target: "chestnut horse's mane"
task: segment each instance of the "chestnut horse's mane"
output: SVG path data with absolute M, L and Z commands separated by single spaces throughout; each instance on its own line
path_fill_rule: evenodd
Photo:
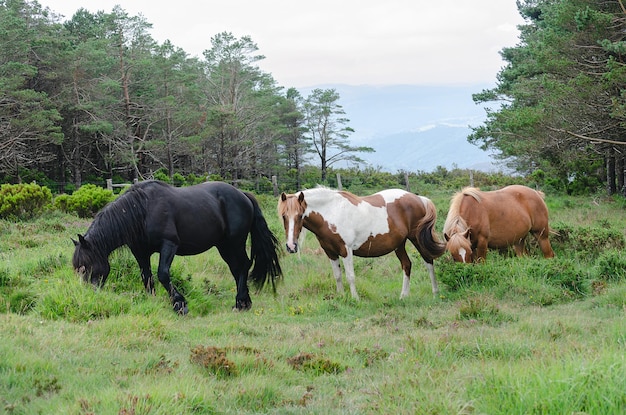
M 445 222 L 443 230 L 444 234 L 450 235 L 450 231 L 454 229 L 458 232 L 464 232 L 468 227 L 466 222 L 460 215 L 460 205 L 464 195 L 472 196 L 479 204 L 482 199 L 482 193 L 479 188 L 471 187 L 465 187 L 459 192 L 453 195 L 447 218 Z

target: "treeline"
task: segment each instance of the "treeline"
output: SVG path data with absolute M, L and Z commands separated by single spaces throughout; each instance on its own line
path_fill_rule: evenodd
M 240 180 L 279 175 L 297 182 L 303 166 L 311 160 L 322 167 L 320 180 L 324 180 L 328 168 L 338 161 L 360 161 L 356 153 L 372 149 L 351 146 L 348 140 L 351 130 L 335 89 L 317 89 L 305 98 L 297 90 L 280 87 L 270 74 L 262 72 L 257 65 L 263 57 L 250 37 L 235 38 L 231 33 L 216 34 L 201 58 L 190 58 L 186 52 L 167 41 L 160 45 L 147 33 L 152 25 L 140 16 L 131 16 L 118 6 L 109 13 L 80 9 L 68 20 L 62 22 L 59 16 L 35 1 L 0 0 L 0 180 L 4 182 L 51 181 L 78 187 L 84 182 L 104 181 L 106 177 L 122 182 L 151 177 L 158 171 L 165 171 L 172 179 L 174 174 L 218 177 L 235 183 Z
M 81 8 L 67 21 L 32 0 L 0 0 L 0 183 L 30 182 L 55 183 L 58 191 L 77 189 L 82 183 L 127 182 L 165 175 L 172 181 L 208 177 L 235 183 L 266 183 L 274 175 L 295 190 L 309 182 L 312 165 L 317 173 L 315 181 L 330 184 L 330 171 L 340 160 L 358 168 L 360 152 L 374 150 L 350 145 L 351 126 L 334 89 L 315 89 L 305 98 L 294 88 L 284 88 L 257 66 L 263 57 L 250 37 L 236 38 L 227 31 L 213 36 L 202 57 L 192 57 L 168 41 L 160 44 L 149 35 L 150 24 L 141 16 L 130 16 L 121 8 L 93 13 Z M 526 18 L 518 45 L 501 52 L 507 64 L 497 75 L 496 87 L 473 95 L 477 103 L 490 103 L 485 124 L 475 128 L 468 141 L 497 152 L 513 171 L 558 190 L 579 194 L 605 187 L 609 193 L 626 192 L 624 165 L 626 145 L 626 10 L 622 0 L 518 0 L 519 12 Z
M 581 193 L 604 185 L 610 194 L 621 191 L 626 196 L 624 164 L 626 147 L 626 8 L 623 0 L 517 0 L 518 8 L 527 23 L 521 27 L 520 41 L 517 46 L 504 49 L 501 54 L 507 64 L 498 74 L 496 87 L 474 95 L 476 103 L 496 102 L 502 105 L 489 111 L 486 123 L 474 129 L 469 141 L 488 149 L 495 149 L 518 172 L 543 176 L 572 192 Z

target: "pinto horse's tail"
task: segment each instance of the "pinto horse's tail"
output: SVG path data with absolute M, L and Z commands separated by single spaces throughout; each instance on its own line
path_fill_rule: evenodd
M 276 290 L 275 281 L 282 276 L 282 271 L 279 262 L 279 244 L 278 240 L 269 228 L 256 199 L 251 193 L 244 192 L 246 196 L 250 199 L 254 207 L 254 214 L 252 226 L 250 231 L 251 239 L 251 259 L 253 263 L 253 267 L 249 277 L 258 290 L 262 289 L 269 277 L 274 293 Z
M 436 208 L 432 201 L 424 197 L 422 197 L 426 207 L 426 213 L 417 226 L 417 238 L 418 250 L 425 261 L 432 264 L 433 260 L 443 255 L 446 250 L 446 244 L 440 241 L 435 231 L 434 227 L 437 217 Z

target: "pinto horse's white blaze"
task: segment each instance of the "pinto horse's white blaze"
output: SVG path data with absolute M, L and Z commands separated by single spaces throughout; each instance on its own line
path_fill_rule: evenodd
M 295 219 L 293 218 L 289 218 L 288 222 L 287 239 L 286 245 L 289 252 L 293 252 L 294 253 L 298 251 L 298 245 L 296 241 L 295 234 Z
M 337 191 L 322 187 L 298 192 L 290 195 L 282 193 L 276 209 L 282 218 L 286 234 L 288 251 L 293 252 L 299 232 L 303 226 L 315 234 L 322 248 L 330 260 L 338 292 L 343 292 L 342 278 L 339 257 L 342 259 L 351 294 L 355 298 L 359 298 L 355 285 L 355 276 L 353 264 L 353 256 L 370 257 L 378 257 L 394 251 L 402 266 L 402 275 L 403 281 L 401 299 L 409 294 L 411 262 L 406 252 L 405 245 L 407 238 L 416 247 L 426 263 L 431 279 L 434 295 L 438 292 L 432 261 L 445 253 L 445 245 L 439 241 L 434 230 L 436 219 L 436 209 L 429 199 L 399 189 L 385 190 L 369 196 L 359 197 L 347 192 Z

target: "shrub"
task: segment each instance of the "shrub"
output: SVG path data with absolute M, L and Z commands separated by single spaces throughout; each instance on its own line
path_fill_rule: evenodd
M 441 282 L 447 285 L 451 291 L 456 291 L 462 288 L 466 288 L 473 285 L 484 286 L 493 286 L 497 284 L 498 280 L 502 278 L 499 268 L 491 262 L 487 262 L 478 264 L 467 264 L 450 261 L 441 261 L 438 265 L 438 277 Z
M 166 169 L 159 169 L 153 173 L 153 178 L 154 180 L 158 180 L 169 184 L 171 183 L 170 177 Z
M 569 295 L 573 297 L 578 297 L 586 295 L 589 291 L 589 272 L 585 270 L 568 258 L 552 258 L 554 259 L 532 262 L 527 268 L 528 275 L 538 280 L 543 279 L 554 285 L 566 290 Z
M 0 218 L 30 219 L 42 213 L 45 207 L 51 203 L 52 199 L 52 195 L 49 188 L 40 186 L 34 183 L 29 184 L 18 184 L 14 185 L 8 184 L 4 184 L 0 186 Z
M 174 186 L 181 187 L 186 185 L 186 179 L 182 174 L 178 173 L 174 173 L 173 177 L 172 178 L 172 182 Z
M 556 223 L 551 227 L 554 234 L 550 240 L 556 245 L 560 245 L 563 250 L 589 254 L 596 256 L 607 250 L 614 249 L 623 249 L 626 245 L 622 231 L 608 227 L 602 227 L 574 226 L 561 223 Z
M 617 281 L 626 279 L 626 255 L 623 251 L 609 250 L 600 255 L 596 262 L 596 266 L 599 278 L 606 281 Z
M 83 218 L 93 217 L 96 213 L 115 198 L 113 192 L 92 184 L 85 184 L 71 195 L 60 195 L 55 200 L 55 207 L 65 212 L 74 213 Z

